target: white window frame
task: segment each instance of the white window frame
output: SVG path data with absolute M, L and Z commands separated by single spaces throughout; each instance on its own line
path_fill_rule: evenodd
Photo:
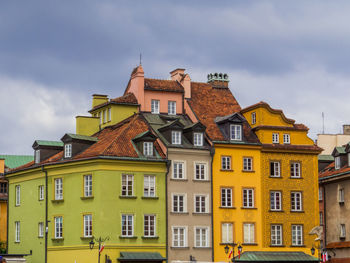
M 132 214 L 122 214 L 121 225 L 121 236 L 126 237 L 133 237 L 134 235 L 134 215 Z M 129 228 L 131 225 L 131 231 Z
M 15 198 L 15 206 L 20 206 L 21 200 L 20 202 L 21 196 L 20 189 L 20 185 L 16 185 L 15 188 L 16 195 Z
M 202 248 L 206 248 L 209 247 L 209 227 L 203 226 L 195 226 L 194 229 L 194 247 Z
M 225 223 L 221 223 L 221 243 L 226 244 L 232 244 L 233 242 L 233 223 L 229 222 L 223 222 Z M 226 232 L 226 237 L 225 235 Z
M 291 194 L 291 211 L 295 212 L 296 211 L 303 211 L 303 201 L 302 192 L 296 191 L 292 191 Z
M 151 102 L 151 113 L 154 114 L 159 114 L 160 110 L 159 112 L 160 108 L 160 100 L 158 100 L 152 99 Z
M 271 241 L 271 246 L 282 246 L 283 244 L 283 226 L 279 224 L 272 224 L 270 228 L 271 236 L 270 235 Z
M 175 159 L 172 163 L 173 168 L 172 169 L 172 179 L 182 180 L 186 179 L 186 165 L 185 161 L 175 161 Z
M 20 221 L 15 221 L 15 242 L 18 243 L 20 242 Z
M 228 171 L 226 170 L 230 171 L 231 169 L 231 156 L 221 156 L 221 170 L 225 170 Z
M 194 194 L 194 200 L 193 198 L 194 204 L 194 212 L 197 213 L 208 213 L 209 209 L 208 210 L 209 206 L 208 199 L 209 199 L 208 195 L 204 194 Z
M 84 182 L 84 197 L 91 197 L 93 196 L 92 183 L 92 174 L 88 174 L 83 176 Z
M 292 225 L 292 246 L 303 246 L 303 225 Z
M 35 162 L 36 164 L 40 163 L 40 150 L 35 150 Z
M 182 132 L 180 131 L 171 131 L 171 143 L 174 145 L 181 145 L 182 143 L 181 136 L 182 138 Z
M 44 185 L 39 185 L 38 189 L 39 195 L 39 201 L 40 201 L 44 200 L 45 196 L 44 198 L 45 190 Z
M 204 163 L 194 162 L 194 175 L 195 175 L 194 179 L 197 180 L 208 180 L 207 169 L 207 163 Z
M 153 156 L 153 142 L 143 142 L 143 152 L 144 156 Z
M 102 125 L 103 119 L 102 121 L 103 117 L 101 112 L 98 112 L 98 116 L 100 121 L 100 125 Z
M 55 196 L 55 200 L 63 200 L 63 178 L 55 178 L 54 180 Z
M 175 213 L 186 213 L 187 211 L 187 194 L 183 193 L 173 193 L 172 196 L 172 212 Z
M 93 225 L 92 227 L 92 214 L 84 214 L 83 219 L 83 223 L 84 237 L 90 237 L 94 236 L 92 234 Z
M 281 177 L 281 163 L 278 161 L 270 161 L 270 177 Z M 272 169 L 271 165 L 273 164 L 273 169 Z
M 235 124 L 231 124 L 230 127 L 230 140 L 239 141 L 243 140 L 242 139 L 242 125 Z
M 233 192 L 232 188 L 224 187 L 222 187 L 221 190 L 221 197 L 220 199 L 221 203 L 221 207 L 232 207 L 233 205 Z
M 243 239 L 245 244 L 254 244 L 255 242 L 255 224 L 253 223 L 243 223 Z
M 345 224 L 340 224 L 340 233 L 339 237 L 342 238 L 346 238 L 346 228 Z
M 134 175 L 132 174 L 122 174 L 121 182 L 122 180 L 121 187 L 121 196 L 123 196 L 128 197 L 133 196 L 134 192 Z M 131 191 L 130 189 L 131 187 Z
M 272 133 L 272 143 L 277 144 L 279 144 L 279 133 Z
M 55 239 L 62 239 L 63 237 L 63 217 L 61 216 L 56 216 L 58 217 L 54 217 L 54 225 L 55 223 L 54 235 Z
M 108 121 L 111 121 L 111 108 L 108 108 Z
M 252 125 L 256 124 L 256 112 L 252 112 L 251 115 L 251 123 Z
M 253 171 L 253 158 L 251 157 L 243 157 L 243 171 Z
M 156 229 L 156 215 L 154 214 L 145 214 L 144 217 L 144 236 L 147 237 L 156 237 L 157 234 Z M 153 231 L 153 233 L 151 232 Z M 153 227 L 153 230 L 152 229 Z
M 282 209 L 282 192 L 280 191 L 270 191 L 270 210 L 273 211 L 281 211 Z
M 299 162 L 291 162 L 290 165 L 290 177 L 293 178 L 301 178 L 301 163 Z
M 144 175 L 144 197 L 156 197 L 156 176 L 154 175 Z
M 64 147 L 64 158 L 71 158 L 72 156 L 72 145 L 70 142 L 69 144 L 65 144 Z
M 243 204 L 243 208 L 254 208 L 255 206 L 255 196 L 254 189 L 252 188 L 243 188 Z
M 107 121 L 107 111 L 105 108 L 103 111 L 103 123 L 106 123 Z
M 344 203 L 345 201 L 345 192 L 344 188 L 339 188 L 338 191 L 338 202 L 340 203 Z
M 336 156 L 338 157 L 335 157 L 335 168 L 336 170 L 340 169 L 341 164 L 340 161 L 340 156 Z
M 290 134 L 283 134 L 283 143 L 286 144 L 290 144 Z
M 203 146 L 203 133 L 199 132 L 195 132 L 194 134 L 193 132 L 193 140 L 194 146 Z
M 187 226 L 172 226 L 172 246 L 175 247 L 187 247 L 187 230 L 188 230 Z M 180 233 L 181 232 L 183 233 Z M 181 238 L 182 237 L 184 238 Z
M 168 115 L 176 115 L 176 101 L 168 101 Z
M 39 222 L 38 225 L 38 237 L 41 238 L 44 236 L 44 222 Z

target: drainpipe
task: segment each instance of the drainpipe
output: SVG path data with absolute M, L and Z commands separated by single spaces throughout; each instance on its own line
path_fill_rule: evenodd
M 327 242 L 327 231 L 326 214 L 326 188 L 326 184 L 324 184 L 323 191 L 323 211 L 324 223 L 323 221 L 324 225 L 324 248 L 326 248 Z
M 9 206 L 10 202 L 8 201 L 10 201 L 9 196 L 10 198 L 9 192 L 10 184 L 9 186 L 9 182 L 7 179 L 7 220 L 6 224 L 7 224 L 6 243 L 6 253 L 8 253 L 8 248 L 9 232 Z
M 211 238 L 212 256 L 212 262 L 214 262 L 214 250 L 213 246 L 214 244 L 214 240 L 213 233 L 214 235 L 213 226 L 213 158 L 215 153 L 215 149 L 213 145 L 210 151 L 211 161 L 211 195 Z
M 48 238 L 48 176 L 47 169 L 46 171 L 43 164 L 42 168 L 42 172 L 46 173 L 45 174 L 45 261 L 43 262 L 47 263 L 47 256 Z
M 167 172 L 165 178 L 165 184 L 166 192 L 165 190 L 166 207 L 166 262 L 170 262 L 168 260 L 168 253 L 169 255 L 168 248 L 168 243 L 169 245 L 168 238 L 169 238 L 168 233 L 168 199 L 168 181 L 169 172 L 171 164 L 171 162 L 170 160 L 167 160 L 167 164 L 166 162 L 167 168 Z M 168 152 L 166 154 L 166 158 L 168 159 Z

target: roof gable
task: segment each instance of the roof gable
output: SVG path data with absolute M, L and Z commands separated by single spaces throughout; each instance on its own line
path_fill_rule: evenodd
M 342 155 L 346 154 L 345 147 L 335 147 L 332 153 L 332 156 L 336 157 Z
M 228 122 L 237 123 L 241 123 L 247 120 L 239 113 L 234 113 L 223 117 L 217 117 L 215 118 L 215 122 L 219 124 L 221 123 Z

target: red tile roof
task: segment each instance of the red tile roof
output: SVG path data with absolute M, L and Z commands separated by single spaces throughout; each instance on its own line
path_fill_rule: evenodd
M 138 102 L 134 94 L 135 93 L 126 93 L 126 94 L 120 97 L 109 100 L 112 102 L 124 104 L 138 104 Z
M 326 246 L 326 248 L 350 248 L 350 241 L 344 241 L 342 242 L 336 242 L 328 243 Z M 349 261 L 350 263 L 350 259 L 349 257 Z
M 183 93 L 184 92 L 184 88 L 183 87 L 179 82 L 171 80 L 163 80 L 157 79 L 145 78 L 144 81 L 144 89 L 147 90 L 162 91 L 175 92 L 179 92 Z
M 206 131 L 209 136 L 212 140 L 225 140 L 217 125 L 214 121 L 215 118 L 219 116 L 225 116 L 237 112 L 238 112 L 242 109 L 231 92 L 228 88 L 214 88 L 209 84 L 205 83 L 193 82 L 191 84 L 191 99 L 188 100 L 190 106 L 199 120 L 207 127 Z
M 293 124 L 293 127 L 280 126 L 276 126 L 260 125 L 254 127 L 253 130 L 267 129 L 278 130 L 294 130 L 307 131 L 309 130 L 308 127 L 303 124 Z
M 324 177 L 340 175 L 345 173 L 349 173 L 350 176 L 350 168 L 347 164 L 342 167 L 339 169 L 335 170 L 335 163 L 333 162 L 330 164 L 321 171 L 320 170 L 319 177 L 320 178 L 324 178 Z

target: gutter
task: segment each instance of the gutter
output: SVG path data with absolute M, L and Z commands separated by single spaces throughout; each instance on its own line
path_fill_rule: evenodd
M 169 247 L 168 236 L 169 238 L 168 231 L 169 233 L 168 228 L 168 206 L 168 180 L 169 172 L 171 164 L 171 162 L 172 161 L 168 160 L 168 150 L 167 153 L 166 157 L 167 161 L 167 172 L 165 178 L 165 192 L 166 210 L 166 262 L 168 262 Z
M 43 262 L 47 263 L 47 256 L 48 238 L 48 202 L 48 173 L 46 169 L 44 168 L 44 164 L 41 168 L 42 168 L 42 172 L 46 173 L 45 174 L 45 210 L 45 261 Z
M 215 153 L 215 149 L 216 148 L 212 147 L 210 152 L 211 160 L 211 237 L 212 257 L 211 261 L 214 262 L 214 246 L 213 248 L 214 243 L 214 239 L 213 220 L 214 222 L 213 217 L 213 158 Z

